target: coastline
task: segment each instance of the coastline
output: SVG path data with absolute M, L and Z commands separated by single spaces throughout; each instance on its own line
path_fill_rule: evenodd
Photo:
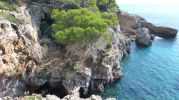
M 15 61 L 20 60 L 23 72 L 21 77 L 13 78 L 16 73 L 10 74 L 11 78 L 3 78 L 2 87 L 8 84 L 3 84 L 5 83 L 11 83 L 12 89 L 7 86 L 7 88 L 2 90 L 0 94 L 2 96 L 11 96 L 9 97 L 23 96 L 25 91 L 29 90 L 25 87 L 28 85 L 31 89 L 32 94 L 39 90 L 41 95 L 48 94 L 45 89 L 37 89 L 44 86 L 51 87 L 47 89 L 49 91 L 50 91 L 56 88 L 65 94 L 63 99 L 69 99 L 71 100 L 80 99 L 90 91 L 93 93 L 98 92 L 103 92 L 105 84 L 109 84 L 115 80 L 120 80 L 123 76 L 120 64 L 121 59 L 126 56 L 130 53 L 131 45 L 131 40 L 136 41 L 139 45 L 147 47 L 151 45 L 155 35 L 160 36 L 164 38 L 176 38 L 177 30 L 172 28 L 155 26 L 139 16 L 126 13 L 118 14 L 119 20 L 121 25 L 116 28 L 117 29 L 111 27 L 108 29 L 110 33 L 110 37 L 112 40 L 112 47 L 106 49 L 106 43 L 105 36 L 102 36 L 98 39 L 92 44 L 85 48 L 81 48 L 77 45 L 72 45 L 68 46 L 64 49 L 61 49 L 62 47 L 54 43 L 54 41 L 48 38 L 42 39 L 39 43 L 38 33 L 37 33 L 40 26 L 39 24 L 44 16 L 45 12 L 47 8 L 41 5 L 30 5 L 27 11 L 25 8 L 21 13 L 11 13 L 18 19 L 22 16 L 31 23 L 23 26 L 19 25 L 14 24 L 3 18 L 0 19 L 0 23 L 4 25 L 2 37 L 3 37 L 3 41 L 0 45 L 0 47 L 4 49 L 5 58 L 6 60 L 2 60 L 2 66 L 11 69 L 5 63 L 12 64 L 13 67 L 19 64 Z M 92 95 L 89 100 L 100 100 L 101 98 L 97 96 L 96 97 Z M 9 55 L 14 59 L 13 64 L 9 59 L 11 58 L 5 57 Z M 45 44 L 46 42 L 49 48 L 41 46 L 41 44 Z M 28 12 L 28 16 L 24 15 L 23 11 L 24 12 Z M 55 97 L 53 95 L 49 95 L 49 98 Z M 167 33 L 165 34 L 155 34 L 157 33 Z M 9 73 L 5 73 L 6 77 Z M 29 20 L 30 17 L 34 20 Z M 17 60 L 16 56 L 20 57 Z M 19 32 L 21 35 L 17 36 Z M 13 33 L 10 35 L 7 33 Z M 18 44 L 14 44 L 15 41 Z M 13 51 L 15 47 L 16 51 Z M 17 91 L 12 91 L 14 89 Z M 56 99 L 59 98 L 55 96 Z

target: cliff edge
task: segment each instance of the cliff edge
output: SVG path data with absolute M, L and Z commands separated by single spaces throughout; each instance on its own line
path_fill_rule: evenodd
M 77 44 L 68 45 L 64 47 L 56 43 L 53 39 L 49 38 L 39 38 L 40 26 L 41 21 L 45 18 L 46 10 L 50 11 L 53 7 L 48 9 L 49 5 L 44 5 L 40 3 L 36 3 L 25 1 L 21 2 L 21 6 L 18 7 L 18 11 L 11 11 L 4 9 L 0 10 L 0 13 L 7 16 L 0 17 L 0 36 L 1 40 L 0 45 L 0 68 L 1 66 L 0 75 L 1 80 L 0 83 L 0 96 L 2 99 L 11 98 L 18 98 L 19 96 L 23 96 L 29 98 L 33 97 L 34 93 L 38 94 L 47 98 L 54 98 L 58 99 L 63 98 L 66 100 L 74 100 L 82 98 L 86 98 L 86 95 L 104 91 L 104 85 L 111 83 L 115 80 L 119 80 L 123 75 L 121 70 L 120 63 L 122 57 L 126 56 L 130 51 L 130 41 L 127 37 L 122 34 L 120 30 L 120 26 L 115 28 L 109 27 L 108 30 L 110 33 L 110 39 L 113 41 L 111 46 L 108 45 L 105 34 L 100 37 L 88 45 L 82 47 Z M 101 98 L 97 96 L 90 96 L 91 100 L 100 100 Z M 35 98 L 39 96 L 34 96 Z M 54 95 L 59 97 L 52 96 Z

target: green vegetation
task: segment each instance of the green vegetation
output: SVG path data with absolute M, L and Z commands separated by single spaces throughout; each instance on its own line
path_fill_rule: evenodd
M 77 8 L 75 9 L 80 8 L 87 8 L 92 6 L 95 7 L 96 5 L 96 0 L 58 0 L 65 5 L 65 7 L 72 9 Z
M 48 47 L 48 42 L 44 42 L 40 45 L 43 47 L 47 49 Z
M 38 72 L 38 77 L 43 79 L 48 80 L 51 78 L 51 73 L 49 69 L 47 68 L 49 67 L 45 67 Z
M 11 15 L 7 14 L 8 13 L 2 12 L 0 10 L 0 17 L 2 17 L 6 19 L 12 23 L 18 24 L 16 23 L 22 24 L 26 24 L 27 22 L 23 20 L 17 19 Z
M 105 12 L 103 11 L 114 12 L 118 12 L 119 11 L 119 7 L 117 5 L 115 0 L 95 0 L 97 1 L 97 5 L 101 12 L 102 11 Z
M 103 12 L 102 14 L 102 18 L 107 19 L 105 20 L 108 25 L 110 26 L 114 26 L 118 25 L 119 21 L 117 18 L 116 14 L 111 12 Z
M 116 14 L 107 13 L 103 13 L 90 11 L 86 8 L 82 8 L 80 9 L 76 9 L 67 11 L 61 10 L 54 10 L 52 14 L 52 18 L 55 19 L 55 23 L 52 26 L 52 28 L 54 32 L 52 36 L 54 37 L 57 42 L 62 44 L 66 45 L 74 43 L 84 43 L 82 44 L 88 43 L 97 38 L 106 32 L 107 32 L 107 27 L 113 25 L 117 25 L 117 19 L 115 15 Z M 114 18 L 116 21 L 113 22 Z M 112 18 L 113 20 L 110 19 Z
M 14 4 L 8 2 L 2 1 L 0 1 L 0 9 L 11 11 L 17 11 L 17 8 L 18 6 Z
M 65 66 L 66 70 L 65 68 L 64 73 L 63 75 L 65 75 L 61 78 L 65 79 L 69 79 L 74 77 L 73 76 L 77 73 L 80 68 L 81 67 L 77 64 L 73 64 L 75 65 L 67 65 Z
M 23 64 L 26 60 L 27 58 L 27 56 L 20 56 L 19 59 L 19 63 Z
M 32 94 L 31 96 L 26 96 L 23 98 L 22 99 L 23 100 L 42 100 L 44 98 L 40 95 L 36 94 Z M 21 100 L 21 99 L 20 99 L 20 100 Z
M 14 17 L 7 14 L 3 12 L 0 12 L 0 17 L 3 17 L 13 23 L 17 23 L 17 21 Z
M 74 43 L 78 43 L 84 45 L 93 41 L 102 35 L 106 36 L 107 44 L 111 44 L 110 36 L 108 31 L 107 28 L 109 27 L 113 27 L 117 26 L 119 22 L 117 18 L 116 13 L 119 9 L 115 1 L 116 0 L 60 0 L 58 1 L 62 3 L 66 6 L 65 7 L 64 9 L 54 9 L 51 16 L 55 21 L 56 22 L 52 25 L 52 29 L 53 31 L 52 36 L 56 41 L 58 43 L 65 45 L 73 44 Z

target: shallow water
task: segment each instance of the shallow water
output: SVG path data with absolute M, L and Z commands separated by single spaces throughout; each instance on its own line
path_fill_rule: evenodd
M 119 100 L 179 100 L 179 35 L 174 39 L 167 40 L 159 38 L 155 38 L 155 39 L 151 47 L 147 48 L 140 48 L 136 47 L 135 43 L 132 44 L 132 53 L 122 61 L 122 65 L 124 74 L 124 78 L 120 81 L 114 83 L 106 87 L 105 91 L 102 95 L 104 98 L 109 97 L 115 97 Z M 137 14 L 145 18 L 149 21 L 157 25 L 164 25 L 172 27 L 179 28 L 179 7 L 175 6 L 152 6 L 126 5 L 122 5 L 121 8 L 122 9 L 131 13 Z

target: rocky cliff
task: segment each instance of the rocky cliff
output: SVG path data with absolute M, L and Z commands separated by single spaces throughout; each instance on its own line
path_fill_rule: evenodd
M 1 10 L 1 12 L 3 12 L 9 16 L 12 16 L 17 22 L 15 23 L 8 21 L 6 18 L 0 17 L 0 23 L 1 29 L 0 27 L 1 32 L 0 37 L 0 52 L 1 50 L 0 62 L 1 72 L 0 70 L 1 80 L 0 85 L 1 91 L 0 96 L 7 96 L 5 95 L 12 96 L 17 96 L 22 95 L 25 90 L 25 83 L 23 82 L 21 77 L 28 66 L 31 62 L 31 64 L 40 65 L 42 61 L 42 54 L 41 47 L 39 43 L 38 36 L 36 28 L 32 25 L 31 17 L 25 7 L 22 7 L 20 12 L 18 13 Z M 22 24 L 18 22 L 20 21 L 19 20 L 27 21 L 26 22 Z
M 64 47 L 55 43 L 52 39 L 48 38 L 39 39 L 38 34 L 41 31 L 39 27 L 41 21 L 44 17 L 45 6 L 40 4 L 28 4 L 21 2 L 23 6 L 19 7 L 19 12 L 14 12 L 3 10 L 0 11 L 15 19 L 15 23 L 8 20 L 8 18 L 0 17 L 0 56 L 0 80 L 0 97 L 5 97 L 1 99 L 6 99 L 7 96 L 12 98 L 21 96 L 30 95 L 34 93 L 40 94 L 43 96 L 50 94 L 58 96 L 58 99 L 63 98 L 69 100 L 75 100 L 75 96 L 79 99 L 80 97 L 83 98 L 89 93 L 102 92 L 104 89 L 104 85 L 111 83 L 115 80 L 119 80 L 123 76 L 121 71 L 120 62 L 123 56 L 126 56 L 130 51 L 130 40 L 125 36 L 121 32 L 119 26 L 114 29 L 109 27 L 110 35 L 112 42 L 112 46 L 108 46 L 105 36 L 102 36 L 88 45 L 84 47 L 75 44 Z M 101 98 L 97 96 L 92 96 L 90 100 L 100 100 Z M 19 19 L 20 20 L 24 23 L 20 23 Z M 45 98 L 48 99 L 49 95 Z M 54 96 L 50 96 L 51 98 Z
M 104 92 L 104 86 L 116 80 L 120 80 L 123 76 L 122 69 L 120 65 L 121 59 L 130 53 L 131 39 L 136 39 L 137 43 L 147 46 L 150 45 L 155 36 L 166 37 L 174 37 L 178 31 L 174 29 L 155 26 L 144 19 L 138 16 L 127 14 L 122 13 L 118 14 L 120 21 L 120 26 L 116 27 L 117 28 L 109 27 L 108 29 L 110 33 L 110 38 L 112 41 L 112 46 L 108 45 L 107 41 L 105 36 L 103 35 L 91 43 L 85 46 L 80 46 L 79 44 L 75 44 L 66 46 L 59 45 L 51 38 L 47 37 L 39 38 L 39 34 L 44 30 L 40 30 L 40 25 L 42 21 L 52 10 L 53 6 L 49 5 L 45 5 L 40 3 L 29 3 L 29 0 L 23 0 L 23 2 L 20 2 L 20 6 L 18 12 L 14 11 L 0 10 L 0 12 L 7 15 L 12 17 L 13 21 L 9 20 L 9 17 L 0 17 L 0 77 L 0 96 L 3 99 L 13 98 L 20 99 L 19 96 L 23 96 L 22 99 L 38 98 L 42 99 L 53 100 L 63 99 L 64 100 L 76 100 L 84 98 L 88 100 L 101 100 L 101 97 L 93 95 L 90 95 L 99 92 Z M 59 5 L 60 7 L 63 5 Z

